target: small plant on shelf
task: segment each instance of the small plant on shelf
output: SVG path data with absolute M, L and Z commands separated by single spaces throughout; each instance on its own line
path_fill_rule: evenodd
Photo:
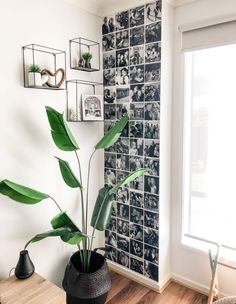
M 39 65 L 35 64 L 31 64 L 33 65 L 30 65 L 29 70 L 29 72 L 36 73 L 41 73 L 41 69 Z
M 41 73 L 41 69 L 39 65 L 37 64 L 32 64 L 31 66 L 30 64 L 28 75 L 28 85 L 31 86 L 41 86 L 47 82 L 49 78 L 47 74 L 43 73 Z
M 88 51 L 89 52 L 86 52 L 82 53 L 82 57 L 84 60 L 85 64 L 85 68 L 91 69 L 91 60 L 93 56 L 93 55 L 92 53 Z

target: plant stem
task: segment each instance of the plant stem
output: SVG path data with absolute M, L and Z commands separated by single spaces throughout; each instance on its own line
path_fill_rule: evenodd
M 81 186 L 80 190 L 81 197 L 82 215 L 82 231 L 85 235 L 86 234 L 85 221 L 85 217 L 84 202 L 83 189 Z M 86 264 L 86 260 L 87 244 L 87 239 L 83 240 L 83 250 L 82 254 L 83 256 L 83 260 L 82 265 L 84 270 Z M 80 160 L 76 150 L 75 152 L 79 168 L 79 172 L 81 185 L 82 187 L 83 185 L 82 174 Z
M 53 201 L 56 205 L 57 207 L 60 211 L 61 213 L 62 211 L 62 210 L 58 203 L 56 201 L 53 197 L 49 196 L 49 198 L 53 200 Z

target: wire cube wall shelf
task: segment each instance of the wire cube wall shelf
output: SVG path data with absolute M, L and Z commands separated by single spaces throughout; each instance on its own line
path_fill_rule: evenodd
M 23 69 L 24 87 L 27 88 L 41 89 L 54 90 L 66 90 L 66 53 L 65 51 L 37 44 L 30 44 L 22 47 L 23 55 Z M 29 74 L 31 65 L 38 65 L 43 67 L 41 74 L 42 78 L 44 73 L 48 75 L 49 80 L 44 84 L 42 80 L 42 84 L 38 85 L 38 80 L 37 82 L 35 72 L 30 81 L 29 79 Z
M 93 72 L 100 71 L 100 43 L 87 39 L 80 37 L 72 39 L 69 41 L 70 55 L 70 67 L 71 69 L 83 71 L 88 72 Z M 86 52 L 90 52 L 93 56 L 91 60 L 90 66 L 88 67 L 84 61 L 82 55 Z
M 103 119 L 101 120 L 83 120 L 82 113 L 82 98 L 83 94 L 91 94 L 95 95 L 99 93 L 99 88 L 103 89 L 103 83 L 83 80 L 77 79 L 72 79 L 74 80 L 70 80 L 66 81 L 66 92 L 67 106 L 66 113 L 67 121 L 70 122 L 81 122 L 85 121 L 86 122 L 96 122 L 103 121 Z M 84 87 L 83 89 L 80 87 Z M 103 108 L 103 103 L 102 106 Z

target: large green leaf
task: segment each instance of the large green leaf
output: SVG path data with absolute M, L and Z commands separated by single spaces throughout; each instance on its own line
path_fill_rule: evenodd
M 67 212 L 62 212 L 57 215 L 51 220 L 51 224 L 53 228 L 53 229 L 57 229 L 62 228 L 71 230 L 70 231 L 70 232 L 62 236 L 61 237 L 62 240 L 70 244 L 77 244 L 82 240 L 84 239 L 84 236 L 78 227 L 77 227 L 66 213 Z
M 59 163 L 60 169 L 63 179 L 68 186 L 72 188 L 82 188 L 82 187 L 80 183 L 70 167 L 69 163 L 66 161 L 56 157 L 57 158 Z
M 74 151 L 79 149 L 79 147 L 67 124 L 63 117 L 63 115 L 52 108 L 47 106 L 46 109 L 48 120 L 51 127 L 51 134 L 54 141 L 54 142 L 58 148 L 64 151 Z
M 105 186 L 99 190 L 98 196 L 96 202 L 93 212 L 91 220 L 91 226 L 97 229 L 97 230 L 104 231 L 107 227 L 110 221 L 112 207 L 113 199 L 113 195 L 110 195 L 109 192 L 111 188 L 109 186 Z
M 60 237 L 64 236 L 69 233 L 71 233 L 71 230 L 68 228 L 60 228 L 52 230 L 42 233 L 36 235 L 30 240 L 29 240 L 25 246 L 25 250 L 27 248 L 30 243 L 34 243 L 42 240 L 48 237 L 56 237 L 60 236 Z
M 106 149 L 110 147 L 116 143 L 120 136 L 128 121 L 128 117 L 127 115 L 123 117 L 108 131 L 108 133 L 96 144 L 95 149 Z
M 117 185 L 110 189 L 109 193 L 110 195 L 116 193 L 117 190 L 121 187 L 133 181 L 137 178 L 144 174 L 145 173 L 149 171 L 148 169 L 142 169 L 143 168 L 136 170 L 137 171 L 131 173 L 117 184 Z
M 17 184 L 9 180 L 5 179 L 0 182 L 0 193 L 7 196 L 12 199 L 18 202 L 20 202 L 26 204 L 35 204 L 49 197 L 50 196 L 46 194 L 27 187 Z

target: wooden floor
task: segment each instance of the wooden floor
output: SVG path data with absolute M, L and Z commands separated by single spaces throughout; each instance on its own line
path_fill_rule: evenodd
M 112 285 L 112 289 L 109 294 L 106 304 L 207 304 L 207 297 L 191 290 L 178 284 L 173 282 L 166 288 L 162 294 L 159 294 L 130 280 L 115 273 L 112 273 L 112 279 L 113 283 Z

